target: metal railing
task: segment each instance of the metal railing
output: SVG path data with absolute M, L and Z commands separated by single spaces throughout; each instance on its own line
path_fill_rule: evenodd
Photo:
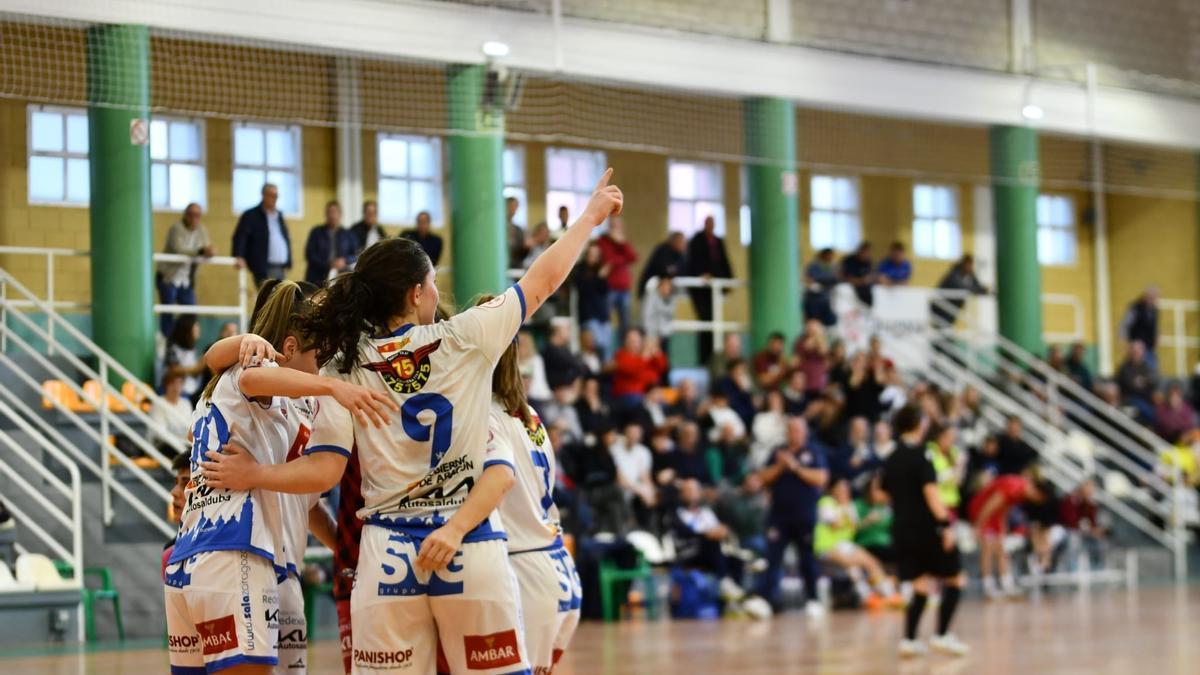
M 673 282 L 676 289 L 705 288 L 711 290 L 711 305 L 712 319 L 707 321 L 703 320 L 674 319 L 671 323 L 672 332 L 713 332 L 713 349 L 718 352 L 722 350 L 724 335 L 731 332 L 744 332 L 748 326 L 743 322 L 725 321 L 724 316 L 726 301 L 724 296 L 727 291 L 748 286 L 746 280 L 709 277 L 674 277 Z M 644 289 L 647 294 L 655 292 L 658 282 L 658 276 L 648 279 Z

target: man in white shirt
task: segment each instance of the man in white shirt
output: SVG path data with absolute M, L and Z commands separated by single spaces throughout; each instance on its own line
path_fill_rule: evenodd
M 651 477 L 653 458 L 651 452 L 642 442 L 643 431 L 640 425 L 631 420 L 624 428 L 624 435 L 620 437 L 608 448 L 617 471 L 617 482 L 626 497 L 626 501 L 631 503 L 640 527 L 648 527 L 650 511 L 657 505 L 657 492 Z

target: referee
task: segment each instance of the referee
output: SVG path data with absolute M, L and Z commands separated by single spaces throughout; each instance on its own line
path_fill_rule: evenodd
M 929 643 L 935 651 L 958 656 L 966 655 L 969 647 L 948 631 L 965 582 L 960 553 L 954 540 L 949 511 L 942 502 L 934 466 L 924 446 L 927 423 L 919 409 L 910 404 L 897 412 L 891 421 L 899 442 L 884 464 L 882 486 L 891 498 L 894 515 L 892 530 L 894 551 L 900 579 L 912 582 L 913 594 L 905 613 L 905 632 L 899 650 L 902 657 L 914 657 L 927 653 L 926 645 L 915 638 L 932 582 L 940 579 L 943 587 L 936 635 Z

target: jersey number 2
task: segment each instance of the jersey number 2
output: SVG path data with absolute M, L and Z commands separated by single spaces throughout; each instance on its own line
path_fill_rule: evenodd
M 453 405 L 444 396 L 434 393 L 420 393 L 407 400 L 401 408 L 401 421 L 406 434 L 412 439 L 419 442 L 431 441 L 430 469 L 436 467 L 451 445 L 453 418 Z M 418 414 L 425 411 L 432 411 L 436 417 L 432 425 L 423 424 L 418 418 Z

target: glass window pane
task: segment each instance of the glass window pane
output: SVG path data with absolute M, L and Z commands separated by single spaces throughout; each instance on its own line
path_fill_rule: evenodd
M 293 133 L 289 130 L 283 129 L 267 129 L 266 134 L 266 153 L 267 165 L 272 167 L 289 168 L 296 166 L 297 159 Z
M 28 182 L 30 201 L 49 201 L 58 202 L 63 200 L 65 195 L 64 172 L 64 159 L 56 157 L 34 156 L 29 158 Z
M 379 162 L 381 174 L 385 176 L 403 177 L 408 175 L 408 143 L 401 139 L 387 138 L 379 141 Z
M 411 207 L 414 223 L 416 214 L 422 211 L 429 211 L 434 225 L 441 225 L 441 199 L 437 183 L 414 180 L 411 184 L 410 194 L 411 198 Z
M 957 191 L 952 188 L 943 186 L 937 189 L 936 194 L 937 198 L 936 203 L 936 216 L 949 219 L 956 219 L 958 214 L 957 203 Z
M 1062 251 L 1061 260 L 1063 264 L 1074 264 L 1076 261 L 1076 241 L 1073 230 L 1061 230 L 1059 236 L 1061 241 L 1060 246 L 1060 250 Z
M 64 140 L 64 124 L 62 115 L 50 112 L 39 111 L 32 113 L 30 122 L 31 126 L 31 146 L 33 151 L 50 152 L 61 152 L 65 149 Z
M 506 186 L 513 186 L 515 187 L 524 186 L 525 182 L 524 151 L 524 146 L 505 146 L 503 153 L 503 181 Z
M 694 202 L 683 200 L 671 200 L 669 204 L 668 227 L 669 231 L 680 231 L 690 235 L 695 231 L 694 222 Z
M 916 255 L 922 257 L 930 257 L 934 255 L 933 229 L 930 222 L 926 219 L 919 218 L 914 220 L 913 229 L 913 248 Z M 914 197 L 916 197 L 916 191 L 914 191 Z
M 392 179 L 382 179 L 379 184 L 379 193 L 378 198 L 380 217 L 385 222 L 409 224 L 413 222 L 408 204 L 408 186 L 407 181 Z
M 67 159 L 67 187 L 66 200 L 75 203 L 88 203 L 90 196 L 90 176 L 89 161 L 85 159 Z
M 752 231 L 751 210 L 748 205 L 744 204 L 739 209 L 740 238 L 743 246 L 749 246 L 752 239 Z
M 833 216 L 832 212 L 826 211 L 812 211 L 810 219 L 810 242 L 813 248 L 820 249 L 834 246 L 833 227 Z
M 265 162 L 265 151 L 263 134 L 262 130 L 253 127 L 237 126 L 234 131 L 234 143 L 235 163 L 241 165 L 262 166 Z
M 1037 216 L 1037 223 L 1040 225 L 1045 225 L 1050 223 L 1051 217 L 1050 212 L 1051 210 L 1050 197 L 1043 195 L 1038 197 L 1036 202 Z
M 417 178 L 433 179 L 437 177 L 437 161 L 434 143 L 424 141 L 410 142 L 410 176 Z
M 152 163 L 151 168 L 151 189 L 152 205 L 155 207 L 165 207 L 169 205 L 168 168 L 166 164 L 160 163 Z
M 168 158 L 168 123 L 163 120 L 152 120 L 150 124 L 150 155 L 152 160 L 163 160 Z
M 295 214 L 300 212 L 300 197 L 297 176 L 294 172 L 273 170 L 267 172 L 267 181 L 276 185 L 279 193 L 279 209 L 285 213 Z
M 173 160 L 198 162 L 201 156 L 199 125 L 197 123 L 176 121 L 169 124 L 170 133 L 169 154 Z
M 842 250 L 851 250 L 859 245 L 861 237 L 859 219 L 857 214 L 841 212 L 836 214 L 835 225 L 835 239 L 838 243 L 838 247 Z
M 233 173 L 233 211 L 240 213 L 258 204 L 261 200 L 261 190 L 265 180 L 265 174 L 262 170 L 254 169 L 235 169 Z
M 721 173 L 719 165 L 713 164 L 700 164 L 696 166 L 696 193 L 699 198 L 713 201 L 720 200 L 721 196 Z
M 1054 224 L 1062 226 L 1072 225 L 1074 223 L 1073 204 L 1071 199 L 1062 197 L 1055 199 L 1055 207 L 1053 217 Z
M 811 205 L 813 209 L 831 209 L 834 207 L 833 184 L 833 179 L 826 176 L 814 176 L 811 181 Z
M 915 185 L 913 195 L 913 204 L 914 216 L 921 218 L 928 218 L 933 216 L 934 203 L 933 190 L 932 186 L 922 185 Z
M 204 205 L 205 199 L 205 171 L 203 167 L 191 164 L 171 164 L 170 169 L 170 204 L 172 208 L 181 210 L 186 207 L 189 203 L 194 202 Z
M 546 172 L 547 187 L 552 191 L 565 190 L 571 190 L 573 186 L 573 166 L 570 157 L 563 151 L 547 149 Z M 548 204 L 548 212 L 553 213 L 555 209 L 550 209 Z
M 857 183 L 851 179 L 845 178 L 840 178 L 836 180 L 835 197 L 836 208 L 843 210 L 857 210 L 858 206 Z
M 695 168 L 691 163 L 673 162 L 669 164 L 669 190 L 671 199 L 695 199 L 696 195 L 696 181 Z
M 547 216 L 547 220 L 551 222 L 557 223 L 558 219 L 557 214 L 560 207 L 565 206 L 568 208 L 569 214 L 577 214 L 575 193 L 561 190 L 548 191 L 546 198 Z
M 67 130 L 67 150 L 72 153 L 81 154 L 87 154 L 89 150 L 89 138 L 88 119 L 86 115 L 82 114 L 73 114 L 67 116 L 66 124 Z

